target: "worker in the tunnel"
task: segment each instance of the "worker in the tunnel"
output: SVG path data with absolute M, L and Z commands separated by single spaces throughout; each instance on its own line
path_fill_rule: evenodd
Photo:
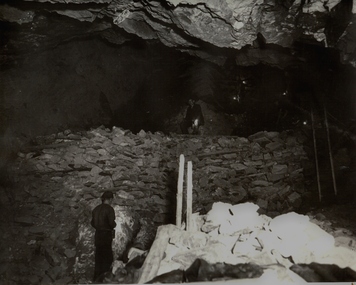
M 188 107 L 186 113 L 186 115 L 183 121 L 180 126 L 183 134 L 190 134 L 188 133 L 197 134 L 201 134 L 203 125 L 204 125 L 204 119 L 201 107 L 194 99 L 189 99 L 188 103 Z
M 104 273 L 110 271 L 113 260 L 112 245 L 112 241 L 115 235 L 115 229 L 116 225 L 115 218 L 115 212 L 111 204 L 114 197 L 112 191 L 105 191 L 101 197 L 102 203 L 93 209 L 92 216 L 91 225 L 96 229 L 95 236 L 95 262 L 94 281 L 101 282 L 100 277 L 101 279 Z

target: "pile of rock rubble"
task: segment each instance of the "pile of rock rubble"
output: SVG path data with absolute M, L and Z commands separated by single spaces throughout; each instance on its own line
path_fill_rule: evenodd
M 259 206 L 249 202 L 232 205 L 227 203 L 217 202 L 206 215 L 195 215 L 195 229 L 188 232 L 171 225 L 160 227 L 155 242 L 165 238 L 158 235 L 164 232 L 166 242 L 163 257 L 155 273 L 144 274 L 153 267 L 150 263 L 144 264 L 143 277 L 139 282 L 146 282 L 154 275 L 154 280 L 167 281 L 179 283 L 187 276 L 176 272 L 192 271 L 191 266 L 198 259 L 211 264 L 205 268 L 205 274 L 199 277 L 198 271 L 198 281 L 212 281 L 248 278 L 248 274 L 242 274 L 236 265 L 235 269 L 231 265 L 251 264 L 259 266 L 263 273 L 256 276 L 251 268 L 251 276 L 262 282 L 282 282 L 303 283 L 307 281 L 319 282 L 356 281 L 356 246 L 336 246 L 334 237 L 322 229 L 307 216 L 291 212 L 273 218 L 257 213 Z M 319 270 L 304 269 L 303 265 L 311 264 Z M 156 253 L 150 253 L 146 260 Z M 220 276 L 224 271 L 227 276 Z M 166 227 L 166 231 L 162 231 L 162 227 Z M 229 268 L 224 270 L 224 264 Z M 330 266 L 323 269 L 323 265 Z M 152 248 L 158 249 L 153 244 Z M 171 275 L 167 272 L 175 272 Z M 215 267 L 214 264 L 221 264 Z

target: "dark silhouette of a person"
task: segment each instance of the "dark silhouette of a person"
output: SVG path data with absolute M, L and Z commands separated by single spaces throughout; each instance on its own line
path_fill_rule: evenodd
M 113 260 L 112 245 L 112 241 L 115 235 L 115 230 L 116 225 L 115 218 L 115 212 L 111 205 L 112 201 L 114 197 L 112 191 L 105 191 L 101 197 L 102 203 L 95 208 L 92 213 L 92 217 L 91 224 L 96 230 L 95 235 L 95 260 L 94 281 L 101 282 L 103 277 L 103 273 L 110 271 Z
M 183 134 L 189 134 L 190 127 L 193 134 L 199 134 L 199 127 L 200 127 L 204 125 L 204 118 L 201 107 L 194 99 L 190 99 L 188 102 L 188 107 L 186 113 L 186 115 L 183 121 L 180 126 Z

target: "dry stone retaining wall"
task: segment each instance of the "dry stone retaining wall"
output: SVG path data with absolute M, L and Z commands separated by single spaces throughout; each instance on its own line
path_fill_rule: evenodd
M 165 223 L 174 223 L 175 215 L 175 201 L 180 153 L 184 154 L 186 161 L 193 161 L 193 211 L 207 212 L 215 201 L 228 202 L 232 204 L 248 201 L 255 202 L 263 211 L 271 216 L 297 209 L 308 192 L 304 185 L 303 164 L 308 161 L 302 145 L 303 137 L 299 134 L 268 132 L 259 132 L 247 138 L 215 136 L 166 136 L 161 133 L 140 132 L 136 135 L 120 128 L 108 129 L 102 127 L 85 132 L 74 133 L 69 130 L 61 133 L 37 138 L 36 145 L 26 146 L 18 154 L 18 158 L 12 170 L 13 177 L 19 185 L 25 185 L 23 191 L 17 192 L 15 200 L 22 205 L 24 200 L 28 202 L 16 215 L 17 223 L 26 223 L 26 234 L 24 238 L 32 237 L 29 246 L 38 253 L 37 259 L 46 263 L 46 270 L 36 270 L 40 275 L 29 277 L 44 282 L 68 281 L 70 275 L 73 281 L 85 282 L 91 279 L 93 268 L 93 230 L 90 225 L 91 210 L 100 202 L 101 191 L 109 189 L 116 193 L 114 207 L 118 217 L 117 234 L 114 243 L 115 257 L 120 257 L 133 236 L 133 228 L 136 221 L 151 234 L 143 235 L 142 239 L 149 247 L 150 235 L 154 237 L 155 226 Z
M 20 174 L 46 175 L 47 179 L 61 184 L 88 199 L 98 197 L 96 192 L 108 189 L 115 191 L 120 205 L 129 206 L 134 210 L 149 210 L 156 214 L 152 217 L 156 223 L 166 222 L 173 209 L 178 171 L 179 154 L 184 154 L 186 161 L 193 161 L 193 179 L 194 203 L 196 208 L 204 207 L 218 200 L 226 200 L 235 203 L 245 200 L 256 201 L 259 206 L 267 211 L 286 212 L 299 207 L 305 192 L 303 172 L 303 165 L 307 160 L 300 137 L 276 132 L 259 132 L 247 138 L 232 137 L 190 136 L 165 136 L 158 132 L 153 134 L 142 131 L 136 135 L 128 131 L 117 128 L 112 129 L 99 128 L 80 135 L 69 132 L 52 136 L 52 143 L 48 146 L 29 147 L 27 152 L 20 153 L 18 169 Z M 41 139 L 49 141 L 50 137 Z

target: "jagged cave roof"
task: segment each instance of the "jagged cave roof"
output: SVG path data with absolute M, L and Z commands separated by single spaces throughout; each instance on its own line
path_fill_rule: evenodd
M 217 62 L 224 54 L 217 56 L 211 51 L 215 48 L 238 50 L 237 61 L 238 65 L 247 65 L 261 62 L 284 67 L 287 62 L 295 60 L 295 42 L 307 42 L 323 47 L 335 48 L 340 51 L 340 62 L 356 66 L 355 17 L 356 3 L 351 0 L 275 0 L 271 1 L 251 0 L 232 1 L 228 0 L 211 0 L 207 1 L 189 0 L 146 1 L 118 0 L 34 0 L 32 1 L 5 1 L 0 7 L 0 19 L 4 25 L 17 23 L 22 26 L 16 29 L 17 36 L 5 33 L 3 40 L 2 61 L 6 61 L 14 49 L 15 51 L 54 45 L 64 41 L 93 34 L 99 34 L 113 43 L 120 44 L 128 40 L 131 34 L 146 40 L 158 40 L 167 46 Z M 283 49 L 252 50 L 248 47 L 259 47 L 265 43 L 292 49 L 287 52 Z M 62 16 L 55 19 L 54 14 Z M 260 34 L 262 41 L 257 39 Z

